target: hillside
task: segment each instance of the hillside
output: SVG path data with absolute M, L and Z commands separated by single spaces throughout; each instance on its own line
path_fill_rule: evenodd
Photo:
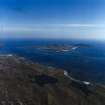
M 24 58 L 11 55 L 3 55 L 1 56 L 0 57 L 0 105 L 105 105 L 105 86 L 94 84 L 93 83 L 87 84 L 78 80 L 73 79 L 66 76 L 64 72 L 64 70 L 57 69 L 52 67 L 48 67 L 37 63 L 33 63 L 26 60 Z

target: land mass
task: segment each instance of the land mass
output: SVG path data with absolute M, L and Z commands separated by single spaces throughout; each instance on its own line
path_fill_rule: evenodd
M 85 44 L 50 44 L 48 45 L 43 45 L 35 46 L 31 46 L 34 48 L 41 49 L 54 51 L 59 52 L 65 52 L 75 50 L 78 48 L 87 48 L 91 47 L 91 45 Z
M 0 105 L 105 105 L 105 86 L 91 83 L 90 82 L 82 81 L 77 80 L 69 76 L 69 74 L 64 70 L 58 69 L 51 67 L 49 67 L 28 61 L 22 57 L 20 57 L 9 54 L 10 55 L 1 55 L 0 58 Z

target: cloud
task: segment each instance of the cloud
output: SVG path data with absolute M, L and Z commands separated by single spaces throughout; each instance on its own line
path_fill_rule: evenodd
M 1 36 L 6 38 L 8 37 L 8 38 L 12 37 L 10 38 L 66 38 L 83 39 L 105 39 L 105 25 L 103 24 L 33 24 L 35 25 L 31 24 L 26 24 L 28 25 L 22 24 L 16 24 L 18 25 L 14 24 L 16 25 L 0 25 L 1 29 L 0 27 L 0 32 L 1 34 L 0 39 L 1 37 Z
M 62 26 L 75 27 L 91 27 L 89 28 L 94 27 L 94 28 L 97 27 L 105 27 L 105 25 L 103 24 L 63 24 Z
M 2 26 L 2 29 L 1 27 L 0 31 L 5 32 L 42 32 L 40 31 L 45 32 L 49 32 L 64 31 L 73 31 L 69 29 L 73 29 L 74 27 L 74 31 L 76 29 L 80 30 L 78 29 L 83 29 L 94 28 L 92 29 L 97 28 L 105 28 L 105 25 L 103 24 L 36 24 L 32 25 L 34 24 L 30 25 L 32 24 L 22 25 L 23 24 L 19 25 L 20 24 L 16 25 L 9 25 L 11 26 L 7 25 Z

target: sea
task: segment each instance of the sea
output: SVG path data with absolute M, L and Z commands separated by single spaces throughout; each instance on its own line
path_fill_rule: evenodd
M 0 46 L 3 46 L 1 47 L 0 48 L 0 54 L 13 54 L 21 57 L 25 57 L 26 59 L 36 63 L 36 62 L 44 65 L 53 67 L 63 69 L 69 72 L 69 74 L 75 78 L 80 80 L 93 82 L 101 84 L 105 84 L 105 41 L 91 40 L 82 40 L 58 39 L 1 39 L 0 42 Z M 43 45 L 48 45 L 50 44 L 87 44 L 91 46 L 92 47 L 82 48 L 78 48 L 74 50 L 66 52 L 59 52 L 46 50 L 42 49 L 37 49 L 30 46 Z

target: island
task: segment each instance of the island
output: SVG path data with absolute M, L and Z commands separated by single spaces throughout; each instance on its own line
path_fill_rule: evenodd
M 53 51 L 58 52 L 66 52 L 75 50 L 79 48 L 89 48 L 93 46 L 86 44 L 50 44 L 48 45 L 34 45 L 30 47 L 40 49 Z
M 105 105 L 105 86 L 100 84 L 100 85 L 96 83 L 91 83 L 87 81 L 81 81 L 74 78 L 70 76 L 70 74 L 65 70 L 60 69 L 43 65 L 38 63 L 34 63 L 26 59 L 27 58 L 17 56 L 17 55 L 8 54 L 6 55 L 0 55 L 0 105 Z

